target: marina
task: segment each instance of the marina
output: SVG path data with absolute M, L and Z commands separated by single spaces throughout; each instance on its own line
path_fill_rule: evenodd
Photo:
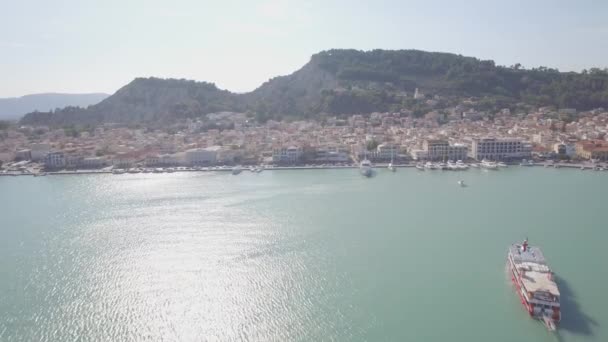
M 463 171 L 480 169 L 497 170 L 510 166 L 532 166 L 548 168 L 549 167 L 557 169 L 560 168 L 586 170 L 601 171 L 608 171 L 608 164 L 572 163 L 555 163 L 526 161 L 526 162 L 509 164 L 502 162 L 483 161 L 480 163 L 465 163 L 460 160 L 456 162 L 438 163 L 429 162 L 423 163 L 409 163 L 405 164 L 381 163 L 375 164 L 377 167 L 384 168 L 394 172 L 399 168 L 415 168 L 422 171 L 427 170 L 454 171 Z M 110 174 L 121 175 L 127 173 L 131 174 L 138 173 L 162 173 L 185 172 L 231 172 L 235 174 L 239 174 L 243 171 L 243 167 L 233 167 L 225 166 L 195 167 L 180 167 L 148 168 L 144 167 L 127 169 L 111 168 L 88 170 L 83 170 L 35 171 L 24 170 L 20 171 L 13 171 L 5 170 L 0 172 L 0 176 L 35 176 L 58 175 L 101 174 Z M 328 165 L 321 165 L 285 166 L 269 165 L 256 165 L 245 168 L 248 171 L 258 173 L 264 170 L 312 170 L 335 169 L 350 169 L 361 168 L 361 165 L 352 165 L 348 164 L 340 165 Z

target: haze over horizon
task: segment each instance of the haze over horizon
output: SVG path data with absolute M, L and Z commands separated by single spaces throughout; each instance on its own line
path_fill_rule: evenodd
M 61 0 L 50 3 L 43 1 L 11 2 L 0 6 L 0 75 L 0 97 L 16 97 L 36 93 L 112 93 L 136 77 L 184 78 L 215 83 L 218 87 L 235 92 L 251 91 L 272 77 L 289 74 L 304 65 L 314 53 L 332 48 L 375 49 L 414 49 L 455 53 L 494 61 L 501 66 L 520 63 L 525 67 L 545 66 L 566 71 L 577 71 L 593 67 L 608 68 L 608 26 L 604 17 L 608 10 L 608 3 L 589 0 L 573 3 L 565 1 L 508 2 L 498 1 L 491 6 L 481 0 L 459 3 L 444 1 L 406 1 L 384 0 L 369 7 L 364 3 L 354 3 L 341 0 L 326 2 L 315 0 L 307 4 L 284 0 L 269 0 L 252 3 L 183 0 L 170 2 L 136 0 L 128 3 L 112 0 L 104 2 Z

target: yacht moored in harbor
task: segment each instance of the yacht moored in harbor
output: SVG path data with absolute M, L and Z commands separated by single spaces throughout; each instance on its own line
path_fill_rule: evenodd
M 480 167 L 489 170 L 496 170 L 498 169 L 498 165 L 494 162 L 483 159 L 480 165 Z
M 457 160 L 455 164 L 458 170 L 465 170 L 469 169 L 469 165 L 465 164 L 462 160 Z

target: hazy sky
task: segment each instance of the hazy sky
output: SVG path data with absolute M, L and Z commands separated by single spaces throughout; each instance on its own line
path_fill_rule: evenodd
M 195 0 L 0 0 L 0 98 L 42 92 L 113 92 L 136 77 L 147 76 L 184 78 L 213 82 L 222 88 L 240 92 L 252 90 L 271 77 L 291 73 L 307 62 L 311 54 L 329 48 L 384 49 L 415 49 L 449 52 L 495 60 L 499 64 L 510 65 L 520 61 L 526 68 L 540 65 L 567 70 L 579 70 L 592 67 L 608 67 L 608 0 L 551 0 L 506 1 L 475 0 L 461 1 L 406 0 L 344 1 L 318 0 L 306 1 L 270 0 L 265 1 Z

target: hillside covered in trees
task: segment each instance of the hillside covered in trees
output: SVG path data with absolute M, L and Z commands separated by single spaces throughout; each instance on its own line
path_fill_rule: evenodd
M 510 66 L 498 66 L 492 61 L 446 53 L 427 52 L 415 50 L 378 50 L 368 51 L 346 50 L 330 50 L 315 54 L 307 64 L 292 74 L 271 79 L 250 93 L 238 94 L 218 89 L 214 84 L 184 80 L 149 78 L 136 79 L 100 103 L 86 109 L 71 107 L 51 112 L 37 112 L 26 115 L 20 123 L 56 125 L 114 122 L 118 123 L 163 124 L 186 118 L 199 118 L 213 112 L 227 111 L 248 112 L 259 120 L 291 118 L 311 118 L 326 115 L 340 115 L 409 109 L 419 114 L 424 107 L 412 97 L 415 88 L 420 88 L 425 94 L 438 95 L 452 104 L 465 97 L 474 97 L 488 109 L 496 109 L 522 103 L 538 106 L 550 105 L 560 108 L 575 108 L 581 110 L 608 106 L 608 70 L 593 68 L 580 73 L 564 72 L 544 67 L 526 69 L 517 64 Z

